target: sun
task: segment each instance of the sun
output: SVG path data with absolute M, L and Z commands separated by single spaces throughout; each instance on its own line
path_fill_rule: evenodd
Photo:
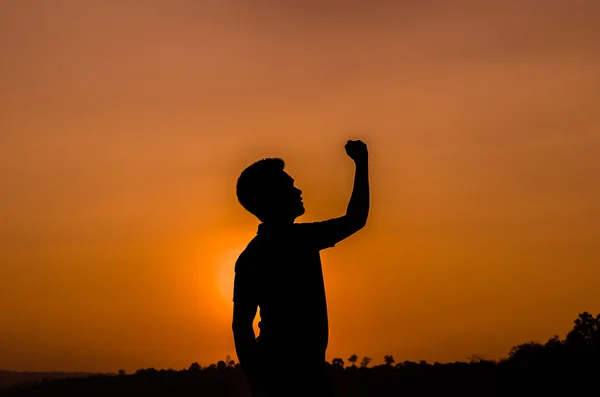
M 226 250 L 217 262 L 217 278 L 216 282 L 218 290 L 222 297 L 226 302 L 233 303 L 233 294 L 234 272 L 235 264 L 239 256 L 246 247 L 237 247 L 237 248 Z

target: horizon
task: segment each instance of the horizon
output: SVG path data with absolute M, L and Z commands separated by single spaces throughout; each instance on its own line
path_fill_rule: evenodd
M 0 367 L 31 371 L 104 372 L 145 368 L 186 368 L 193 362 L 212 364 L 229 355 L 237 362 L 231 329 L 233 261 L 256 232 L 258 223 L 235 199 L 235 182 L 242 169 L 259 158 L 279 156 L 303 193 L 306 213 L 298 222 L 323 220 L 344 214 L 352 187 L 353 165 L 343 151 L 346 139 L 361 139 L 370 147 L 371 213 L 365 229 L 322 254 L 331 335 L 326 360 L 355 354 L 381 360 L 386 353 L 408 361 L 455 362 L 475 354 L 498 360 L 518 343 L 565 335 L 580 311 L 599 312 L 600 242 L 600 116 L 600 23 L 600 2 L 461 0 L 451 5 L 360 0 L 311 2 L 241 1 L 149 0 L 142 6 L 133 1 L 82 2 L 33 0 L 8 4 L 0 15 L 6 34 L 0 36 L 5 55 L 0 70 L 0 183 L 3 187 L 0 218 Z
M 443 362 L 436 361 L 432 362 L 425 360 L 401 360 L 395 361 L 396 358 L 392 355 L 387 355 L 380 360 L 375 359 L 366 355 L 358 355 L 354 353 L 345 357 L 334 357 L 325 361 L 331 365 L 336 365 L 335 361 L 341 358 L 344 362 L 341 366 L 346 368 L 355 367 L 357 362 L 362 368 L 362 364 L 358 360 L 368 359 L 366 367 L 374 367 L 383 365 L 387 365 L 386 358 L 390 356 L 393 358 L 392 364 L 400 365 L 406 363 L 421 363 L 425 362 L 429 365 L 450 365 L 460 363 L 473 363 L 485 361 L 490 363 L 497 364 L 509 359 L 512 354 L 512 350 L 516 348 L 522 348 L 522 346 L 531 343 L 537 343 L 544 347 L 545 342 L 529 340 L 511 347 L 511 352 L 501 357 L 495 358 L 490 358 L 474 353 L 462 360 L 458 360 Z M 231 356 L 227 354 L 224 359 L 213 362 L 208 365 L 195 361 L 186 367 L 180 368 L 173 368 L 151 367 L 139 368 L 129 373 L 122 368 L 113 372 L 109 371 L 103 372 L 63 371 L 59 370 L 45 371 L 17 371 L 0 368 L 0 372 L 27 373 L 79 374 L 111 374 L 116 375 L 123 371 L 129 375 L 143 370 L 170 371 L 185 371 L 195 364 L 199 364 L 202 369 L 206 369 L 212 366 L 218 366 L 221 362 L 228 366 L 232 363 L 236 366 L 240 364 Z M 548 338 L 547 342 L 554 342 L 556 337 L 562 343 L 567 343 L 568 335 L 563 338 L 557 334 L 552 335 L 554 336 Z M 589 314 L 588 312 L 584 311 L 578 314 L 578 319 L 582 319 L 582 315 Z M 351 356 L 356 356 L 355 362 L 351 362 Z M 591 314 L 592 322 L 595 315 Z M 600 314 L 595 318 L 600 320 Z M 529 349 L 522 349 L 525 353 Z M 571 344 L 572 342 L 577 339 L 571 339 Z M 576 330 L 575 326 L 572 330 Z

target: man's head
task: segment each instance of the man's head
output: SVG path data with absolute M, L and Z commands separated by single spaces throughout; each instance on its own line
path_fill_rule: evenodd
M 284 170 L 285 164 L 283 160 L 278 158 L 266 158 L 253 163 L 242 172 L 237 182 L 236 192 L 238 200 L 243 207 L 263 222 L 292 222 L 305 212 L 301 197 L 302 191 L 294 186 L 294 181 Z

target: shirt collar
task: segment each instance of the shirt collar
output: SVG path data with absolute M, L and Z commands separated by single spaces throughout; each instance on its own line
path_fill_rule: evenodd
M 294 223 L 278 224 L 266 223 L 262 223 L 258 225 L 257 235 L 258 234 L 262 234 L 277 233 L 285 231 L 290 229 L 296 224 Z

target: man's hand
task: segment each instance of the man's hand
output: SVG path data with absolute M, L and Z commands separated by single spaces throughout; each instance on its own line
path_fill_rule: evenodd
M 351 159 L 355 161 L 355 163 L 367 161 L 368 157 L 368 152 L 367 147 L 365 143 L 359 140 L 354 141 L 352 140 L 348 140 L 345 146 L 346 153 Z

